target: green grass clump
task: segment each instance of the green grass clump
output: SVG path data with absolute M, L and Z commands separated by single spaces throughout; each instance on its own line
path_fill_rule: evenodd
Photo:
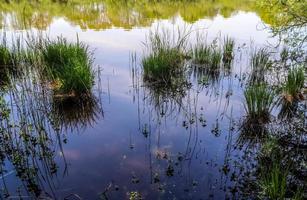
M 260 184 L 261 189 L 264 196 L 269 197 L 269 199 L 285 199 L 286 192 L 287 188 L 287 172 L 281 168 L 280 164 L 278 163 L 273 163 L 273 165 L 267 172 L 263 174 L 263 177 L 261 177 Z
M 142 64 L 144 72 L 144 79 L 148 81 L 159 83 L 165 83 L 169 84 L 174 76 L 181 75 L 184 70 L 185 51 L 187 35 L 179 35 L 177 39 L 172 38 L 169 33 L 165 32 L 161 34 L 157 32 L 155 33 L 151 33 L 148 44 L 146 44 L 149 55 L 142 59 Z
M 270 54 L 265 48 L 263 48 L 255 52 L 254 53 L 251 58 L 251 73 L 250 82 L 253 83 L 260 83 L 265 81 L 265 72 L 271 67 Z
M 170 81 L 171 77 L 181 72 L 182 70 L 182 66 L 183 58 L 181 52 L 177 49 L 162 49 L 152 54 L 142 60 L 142 63 L 144 71 L 145 79 L 160 82 L 164 82 L 166 83 Z
M 204 66 L 212 70 L 216 70 L 219 69 L 222 57 L 222 53 L 220 49 L 217 48 L 214 44 L 208 45 L 206 43 L 202 42 L 198 42 L 192 49 L 191 51 L 192 55 L 192 59 L 195 64 L 206 65 Z
M 9 49 L 4 45 L 0 45 L 0 68 L 4 68 L 8 65 L 11 65 L 12 61 L 11 60 L 11 53 Z
M 219 69 L 222 57 L 222 52 L 218 49 L 213 49 L 211 56 L 211 64 L 210 62 L 211 67 L 213 70 L 217 70 Z
M 252 62 L 251 60 L 252 68 L 257 69 L 268 69 L 270 66 L 270 53 L 264 48 L 261 49 L 255 52 L 254 53 L 252 56 Z
M 280 58 L 282 62 L 286 62 L 288 60 L 290 53 L 289 51 L 285 46 L 280 53 Z
M 228 64 L 232 62 L 233 58 L 233 52 L 235 43 L 234 39 L 227 37 L 225 38 L 224 38 L 223 55 L 223 60 L 224 64 Z
M 199 43 L 201 44 L 197 44 L 192 50 L 192 57 L 194 62 L 198 64 L 202 64 L 209 65 L 211 60 L 211 50 L 210 46 L 207 45 L 203 43 Z
M 265 122 L 269 120 L 271 109 L 272 111 L 273 105 L 274 94 L 273 91 L 265 84 L 259 84 L 257 85 L 253 85 L 248 87 L 244 93 L 246 103 L 245 108 L 247 113 L 250 120 L 260 122 Z
M 42 52 L 43 59 L 47 66 L 47 71 L 51 73 L 53 79 L 59 83 L 59 90 L 66 94 L 72 94 L 70 93 L 79 94 L 88 93 L 92 87 L 94 82 L 94 77 L 92 67 L 92 60 L 89 53 L 87 46 L 79 42 L 75 43 L 68 43 L 64 38 L 59 38 L 55 41 L 45 41 L 44 46 Z
M 303 98 L 301 92 L 304 86 L 304 82 L 305 78 L 304 73 L 304 67 L 297 67 L 299 68 L 294 68 L 289 70 L 286 81 L 283 87 L 283 94 L 284 98 L 287 102 L 291 103 L 294 101 L 299 100 Z

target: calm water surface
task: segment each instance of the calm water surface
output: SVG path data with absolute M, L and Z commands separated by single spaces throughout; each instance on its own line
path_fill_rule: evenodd
M 59 140 L 63 148 L 56 142 L 54 144 L 53 157 L 59 167 L 54 175 L 46 173 L 40 176 L 39 188 L 49 194 L 41 195 L 61 199 L 75 199 L 79 196 L 84 199 L 97 199 L 101 198 L 118 199 L 128 198 L 129 193 L 138 191 L 144 199 L 211 199 L 240 198 L 239 188 L 240 184 L 240 165 L 244 165 L 244 152 L 237 147 L 244 144 L 244 139 L 239 145 L 238 139 L 240 135 L 239 125 L 245 114 L 243 92 L 241 81 L 249 67 L 249 59 L 247 58 L 255 47 L 266 46 L 277 42 L 264 27 L 267 26 L 253 9 L 245 7 L 235 1 L 231 9 L 227 10 L 227 5 L 210 3 L 208 6 L 216 5 L 212 12 L 207 11 L 206 5 L 196 5 L 186 12 L 192 13 L 195 6 L 197 12 L 204 10 L 203 14 L 187 15 L 179 5 L 175 8 L 170 7 L 156 8 L 157 13 L 161 8 L 161 13 L 152 16 L 142 11 L 141 6 L 131 10 L 118 6 L 124 10 L 117 13 L 102 4 L 94 4 L 85 13 L 67 16 L 65 7 L 62 12 L 55 9 L 45 13 L 47 20 L 37 20 L 31 28 L 34 32 L 39 30 L 53 37 L 62 36 L 76 42 L 77 34 L 79 40 L 87 44 L 94 53 L 94 67 L 99 72 L 93 91 L 96 101 L 95 106 L 90 105 L 88 110 L 78 106 L 71 108 L 67 105 L 62 108 L 62 129 Z M 191 40 L 195 41 L 196 32 L 202 32 L 210 42 L 216 37 L 221 38 L 227 35 L 235 39 L 236 45 L 235 58 L 231 73 L 222 72 L 217 81 L 209 81 L 208 85 L 198 84 L 197 74 L 190 72 L 189 81 L 192 85 L 184 90 L 183 94 L 160 94 L 144 85 L 139 64 L 144 51 L 143 43 L 151 30 L 155 30 L 159 26 L 170 30 L 187 27 L 192 29 Z M 24 181 L 18 178 L 11 162 L 7 161 L 4 167 L 6 171 L 2 176 L 1 188 L 7 188 L 11 196 L 23 195 L 26 199 L 30 194 Z M 3 28 L 9 34 L 21 34 L 30 30 L 20 25 L 19 16 L 15 11 L 6 10 L 2 16 Z M 85 112 L 88 117 L 82 120 L 82 116 L 73 116 L 79 112 Z M 48 8 L 42 8 L 42 13 L 37 12 L 38 18 Z M 168 9 L 172 10 L 163 16 L 163 11 Z M 136 61 L 132 63 L 132 55 L 136 55 Z M 22 5 L 15 5 L 19 10 Z M 223 11 L 224 6 L 227 11 Z

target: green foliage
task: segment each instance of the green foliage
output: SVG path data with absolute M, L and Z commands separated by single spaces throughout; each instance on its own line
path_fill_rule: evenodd
M 290 52 L 289 53 L 289 48 L 288 50 L 285 46 L 280 53 L 280 58 L 282 62 L 286 62 L 288 60 Z
M 216 47 L 214 43 L 210 45 L 205 44 L 207 43 L 197 41 L 199 42 L 193 47 L 192 51 L 191 49 L 192 54 L 192 58 L 194 63 L 203 65 L 211 71 L 218 70 L 219 70 L 220 65 L 222 57 L 222 53 L 220 49 Z
M 192 50 L 192 57 L 194 62 L 198 64 L 202 64 L 209 65 L 211 61 L 211 50 L 210 46 L 207 45 L 203 43 L 198 43 Z
M 148 56 L 143 57 L 142 62 L 144 73 L 144 79 L 152 82 L 161 83 L 171 83 L 171 80 L 178 75 L 181 76 L 184 71 L 184 65 L 186 43 L 187 35 L 179 33 L 179 35 L 177 39 L 172 38 L 169 33 L 165 32 L 161 34 L 157 32 L 151 34 L 149 38 L 149 43 L 147 43 L 147 49 L 149 52 Z M 176 42 L 170 42 L 174 40 Z
M 75 93 L 77 94 L 86 93 L 92 88 L 94 81 L 94 77 L 92 67 L 92 61 L 87 46 L 79 42 L 75 43 L 68 43 L 64 38 L 59 38 L 55 41 L 45 41 L 42 53 L 43 58 L 46 63 L 48 70 L 52 75 L 53 79 L 60 82 L 60 91 L 66 93 Z
M 304 86 L 305 75 L 304 74 L 304 66 L 302 66 L 300 67 L 294 68 L 289 70 L 286 81 L 283 87 L 283 94 L 285 99 L 290 103 L 291 103 L 295 100 L 299 100 L 301 97 L 301 92 Z
M 269 199 L 285 199 L 286 192 L 287 186 L 287 178 L 288 174 L 286 170 L 284 170 L 278 162 L 274 162 L 272 167 L 269 168 L 262 176 L 260 180 L 260 185 L 262 192 L 262 193 L 265 197 L 269 197 Z
M 9 49 L 4 45 L 1 44 L 0 47 L 0 69 L 3 68 L 7 67 L 6 66 L 11 64 L 11 53 Z
M 259 122 L 265 122 L 269 120 L 271 110 L 272 110 L 273 106 L 274 92 L 265 84 L 259 84 L 257 85 L 252 85 L 248 87 L 244 93 L 246 103 L 245 106 L 246 111 L 248 114 L 249 119 L 253 120 L 257 120 Z
M 264 48 L 262 48 L 254 52 L 251 59 L 251 65 L 253 69 L 264 70 L 268 69 L 271 65 L 270 60 L 270 53 Z
M 251 58 L 251 73 L 250 82 L 258 84 L 265 81 L 265 80 L 264 76 L 266 71 L 271 68 L 270 53 L 264 48 L 263 48 L 254 52 Z
M 306 47 L 306 41 L 307 33 L 306 35 L 307 14 L 306 10 L 307 4 L 305 0 L 259 0 L 257 2 L 258 6 L 258 10 L 260 10 L 260 16 L 265 23 L 271 25 L 270 28 L 273 35 L 278 36 L 286 43 L 292 47 L 297 48 Z
M 231 37 L 226 37 L 225 39 L 224 37 L 223 52 L 223 62 L 226 64 L 230 64 L 233 59 L 233 52 L 235 44 L 235 43 L 234 39 L 230 38 Z
M 221 62 L 222 57 L 222 53 L 220 49 L 215 49 L 217 48 L 213 49 L 211 57 L 211 64 L 210 64 L 212 69 L 216 70 L 220 70 L 219 69 Z

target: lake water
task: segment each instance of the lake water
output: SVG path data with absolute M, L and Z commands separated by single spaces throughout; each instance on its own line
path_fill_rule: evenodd
M 249 57 L 255 48 L 277 44 L 278 38 L 272 38 L 267 24 L 251 1 L 238 1 L 215 1 L 196 3 L 157 3 L 153 9 L 151 4 L 141 3 L 113 4 L 111 0 L 104 3 L 82 3 L 66 6 L 62 4 L 37 6 L 14 3 L 10 6 L 2 6 L 2 29 L 7 32 L 7 36 L 24 34 L 30 30 L 34 32 L 40 31 L 52 38 L 62 36 L 71 41 L 79 40 L 87 44 L 93 52 L 94 64 L 97 76 L 93 90 L 94 102 L 88 102 L 85 107 L 66 105 L 59 108 L 61 129 L 60 133 L 52 136 L 54 142 L 50 144 L 53 159 L 58 167 L 56 173 L 49 173 L 48 163 L 38 159 L 36 161 L 42 172 L 35 179 L 44 198 L 71 199 L 127 199 L 132 193 L 139 194 L 145 199 L 241 199 L 244 173 L 253 162 L 253 150 L 245 151 L 248 142 L 240 137 L 240 126 L 246 114 L 244 108 L 244 77 L 250 66 Z M 201 33 L 210 41 L 228 36 L 236 39 L 235 56 L 231 72 L 227 73 L 222 71 L 215 80 L 209 80 L 207 84 L 201 84 L 196 72 L 190 71 L 188 80 L 191 84 L 181 92 L 160 93 L 144 84 L 142 80 L 141 59 L 144 54 L 144 42 L 151 31 L 162 27 L 169 30 L 189 28 L 192 32 L 189 39 L 195 42 L 196 33 Z M 8 192 L 12 197 L 20 195 L 26 198 L 33 198 L 28 182 L 17 176 L 15 167 L 9 159 L 5 160 L 0 186 L 2 190 L 2 198 Z M 26 24 L 22 24 L 22 7 Z

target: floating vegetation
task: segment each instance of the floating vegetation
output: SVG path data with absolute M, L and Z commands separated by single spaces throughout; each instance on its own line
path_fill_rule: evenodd
M 250 86 L 246 89 L 244 93 L 246 105 L 245 103 L 245 109 L 248 115 L 248 119 L 254 122 L 256 122 L 255 121 L 264 123 L 270 120 L 270 114 L 273 107 L 274 91 L 267 85 L 263 83 L 263 84 L 254 85 Z
M 146 46 L 148 52 L 147 56 L 143 57 L 142 62 L 144 73 L 144 80 L 157 84 L 173 84 L 173 78 L 177 76 L 181 76 L 186 70 L 184 64 L 187 41 L 188 34 L 183 33 L 178 30 L 178 36 L 171 35 L 168 31 L 164 31 L 160 34 L 157 30 L 155 33 L 151 32 L 149 36 L 149 40 Z
M 52 78 L 55 82 L 56 88 L 60 94 L 68 95 L 73 96 L 88 93 L 91 89 L 93 85 L 94 81 L 94 73 L 92 67 L 92 59 L 87 46 L 79 41 L 76 43 L 69 43 L 65 38 L 58 38 L 56 41 L 44 40 L 42 54 L 43 58 L 47 65 L 48 69 L 47 69 L 51 74 Z

